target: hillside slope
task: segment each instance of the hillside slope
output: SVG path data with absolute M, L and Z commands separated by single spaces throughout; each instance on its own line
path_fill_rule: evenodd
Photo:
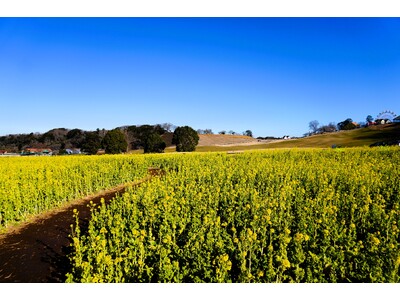
M 199 140 L 198 147 L 223 147 L 240 146 L 244 146 L 242 145 L 248 146 L 256 144 L 264 144 L 268 141 L 262 141 L 260 142 L 256 139 L 248 136 L 238 135 L 232 135 L 210 134 L 199 134 Z M 172 139 L 173 133 L 166 133 L 162 135 L 162 138 L 168 147 L 176 147 L 172 143 Z
M 257 140 L 253 138 L 248 136 L 238 135 L 231 135 L 211 134 L 200 134 L 199 137 L 199 142 L 198 146 L 219 146 L 223 147 L 226 146 L 239 145 L 257 142 Z
M 370 146 L 372 144 L 379 142 L 387 142 L 400 140 L 400 124 L 388 124 L 384 125 L 378 125 L 360 129 L 315 135 L 310 137 L 288 140 L 258 140 L 250 137 L 242 136 L 220 135 L 200 135 L 199 145 L 195 148 L 199 152 L 220 151 L 236 151 L 262 149 L 287 148 L 330 148 L 334 145 L 344 147 Z M 168 152 L 173 151 L 171 146 Z
M 400 124 L 388 124 L 384 125 L 379 125 L 347 131 L 341 131 L 332 133 L 316 135 L 309 137 L 292 140 L 287 140 L 266 144 L 264 148 L 282 148 L 305 147 L 325 148 L 334 145 L 345 147 L 368 146 L 377 142 L 387 142 L 395 140 L 400 140 Z

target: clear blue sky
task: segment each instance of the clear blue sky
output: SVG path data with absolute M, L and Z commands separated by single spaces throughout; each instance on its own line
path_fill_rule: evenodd
M 307 131 L 310 120 L 318 120 L 321 125 L 344 120 L 349 117 L 356 121 L 364 121 L 368 113 L 374 117 L 383 110 L 391 110 L 400 115 L 400 18 L 0 18 L 0 109 L 1 113 L 0 134 L 43 132 L 59 127 L 92 130 L 99 128 L 111 129 L 123 125 L 152 124 L 169 122 L 179 126 L 188 125 L 196 129 L 210 128 L 215 132 L 222 130 L 242 132 L 250 128 L 256 136 L 300 136 Z

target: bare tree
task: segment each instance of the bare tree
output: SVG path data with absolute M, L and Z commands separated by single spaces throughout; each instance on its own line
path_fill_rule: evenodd
M 327 125 L 324 125 L 319 128 L 318 127 L 318 131 L 322 133 L 329 132 L 335 132 L 337 129 L 337 125 L 334 123 L 332 122 Z
M 176 126 L 170 123 L 163 123 L 162 125 L 161 123 L 161 127 L 167 131 L 168 132 L 173 132 L 176 128 Z
M 319 124 L 320 123 L 316 120 L 312 120 L 314 121 L 310 121 L 309 124 L 309 128 L 312 134 L 313 132 L 314 134 L 317 133 Z

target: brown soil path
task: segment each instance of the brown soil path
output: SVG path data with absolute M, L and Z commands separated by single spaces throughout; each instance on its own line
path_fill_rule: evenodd
M 88 204 L 92 201 L 96 204 L 100 203 L 101 197 L 108 201 L 113 198 L 118 194 L 123 193 L 128 186 L 135 186 L 151 179 L 152 175 L 160 175 L 155 169 L 149 169 L 149 174 L 146 178 L 134 183 L 121 185 L 109 190 L 75 201 L 67 206 L 47 213 L 42 214 L 32 220 L 9 230 L 6 234 L 0 235 L 0 282 L 38 283 L 49 282 L 65 282 L 65 275 L 70 269 L 69 261 L 67 256 L 70 251 L 70 241 L 68 236 L 71 232 L 70 225 L 74 223 L 73 210 L 77 209 L 79 212 L 80 224 L 87 225 L 90 215 L 90 211 Z

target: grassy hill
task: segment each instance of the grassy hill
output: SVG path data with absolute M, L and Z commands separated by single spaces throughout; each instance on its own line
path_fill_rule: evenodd
M 369 126 L 370 127 L 324 134 L 316 135 L 309 137 L 293 140 L 287 140 L 265 145 L 265 148 L 281 148 L 304 147 L 308 147 L 323 148 L 332 147 L 332 145 L 336 145 L 344 147 L 368 146 L 377 142 L 387 142 L 395 140 L 400 140 L 400 124 L 388 124 L 384 125 Z
M 223 147 L 218 145 L 219 137 L 215 134 L 215 143 L 211 144 L 212 136 L 208 137 L 208 142 L 207 146 L 199 144 L 195 151 L 205 152 L 210 151 L 233 151 L 262 149 L 285 148 L 329 148 L 333 145 L 344 147 L 368 146 L 377 142 L 387 142 L 395 140 L 400 140 L 400 124 L 387 124 L 385 125 L 379 125 L 347 131 L 342 131 L 331 133 L 315 135 L 310 137 L 301 138 L 292 140 L 279 140 L 266 142 L 259 142 L 258 144 L 256 139 L 251 139 L 252 143 L 242 145 L 235 143 Z
M 210 134 L 200 134 L 199 137 L 199 142 L 198 146 L 218 146 L 225 147 L 233 145 L 238 145 L 242 144 L 253 143 L 258 140 L 248 136 L 238 135 L 232 135 Z
M 231 151 L 239 151 L 263 149 L 286 148 L 331 148 L 333 144 L 342 147 L 347 147 L 368 146 L 377 142 L 387 142 L 395 140 L 400 140 L 400 124 L 387 124 L 385 125 L 378 125 L 365 128 L 316 135 L 308 137 L 290 140 L 265 140 L 260 141 L 254 138 L 243 136 L 221 135 L 215 134 L 199 135 L 200 139 L 199 144 L 196 148 L 196 152 Z M 167 133 L 162 136 L 167 145 L 165 152 L 175 152 L 175 146 L 172 145 L 172 133 Z M 134 153 L 142 153 L 142 150 L 135 150 Z

